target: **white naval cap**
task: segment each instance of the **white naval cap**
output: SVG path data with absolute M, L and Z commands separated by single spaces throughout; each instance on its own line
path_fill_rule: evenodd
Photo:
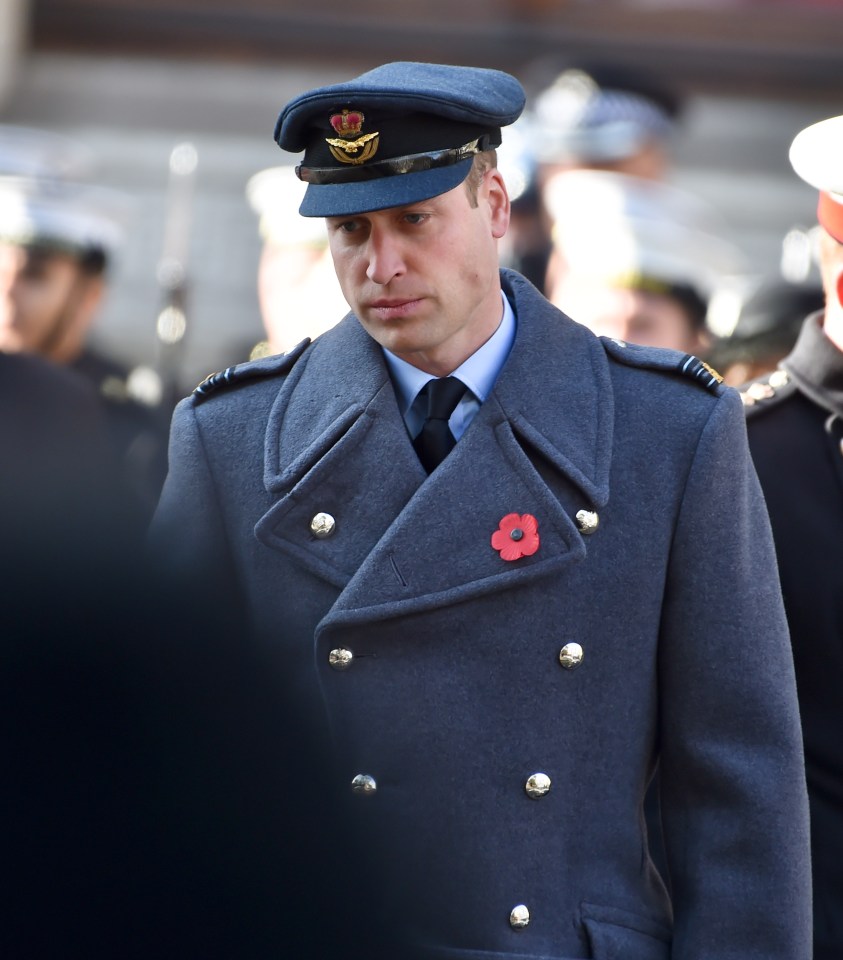
M 323 219 L 303 216 L 298 211 L 308 185 L 297 177 L 294 164 L 285 164 L 261 170 L 250 178 L 246 186 L 246 194 L 249 204 L 259 219 L 259 231 L 262 239 L 279 246 L 307 246 L 322 247 L 327 244 L 327 233 Z
M 89 181 L 95 166 L 93 152 L 74 139 L 53 131 L 12 125 L 0 125 L 0 241 L 23 245 L 46 245 L 83 255 L 95 251 L 108 257 L 121 244 L 132 208 L 129 196 L 119 191 L 98 186 Z
M 811 125 L 801 131 L 792 142 L 789 153 L 790 162 L 798 176 L 820 192 L 817 216 L 822 227 L 839 242 L 843 244 L 843 116 L 836 116 Z
M 131 213 L 130 198 L 122 192 L 76 181 L 16 176 L 0 176 L 0 240 L 24 246 L 50 246 L 75 254 L 85 255 L 96 251 L 107 257 L 111 256 L 122 243 Z
M 618 286 L 649 288 L 654 284 L 691 287 L 703 301 L 708 301 L 727 279 L 740 275 L 746 267 L 739 249 L 726 238 L 727 230 L 715 211 L 700 198 L 666 183 L 612 172 L 575 169 L 554 174 L 546 184 L 545 203 L 552 222 L 553 243 L 564 259 L 566 274 Z
M 651 78 L 607 67 L 572 66 L 562 71 L 553 82 L 537 95 L 531 113 L 535 128 L 534 149 L 539 161 L 551 163 L 557 161 L 592 163 L 616 162 L 631 156 L 650 140 L 667 141 L 673 135 L 681 109 L 681 98 Z

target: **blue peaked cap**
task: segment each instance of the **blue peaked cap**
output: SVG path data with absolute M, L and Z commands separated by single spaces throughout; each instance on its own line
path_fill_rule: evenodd
M 308 184 L 299 212 L 306 217 L 342 216 L 415 203 L 452 190 L 468 176 L 475 153 L 501 145 L 501 128 L 514 122 L 524 109 L 525 93 L 519 81 L 505 72 L 492 69 L 410 62 L 393 62 L 376 68 L 353 80 L 312 90 L 295 97 L 282 111 L 275 127 L 275 140 L 283 150 L 305 153 L 296 169 L 300 178 Z

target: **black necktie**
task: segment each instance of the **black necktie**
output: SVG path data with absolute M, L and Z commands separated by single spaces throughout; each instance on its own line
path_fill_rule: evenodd
M 428 473 L 432 472 L 454 447 L 456 441 L 448 426 L 448 422 L 453 412 L 466 391 L 466 386 L 458 379 L 453 377 L 430 380 L 420 393 L 426 394 L 427 404 L 427 414 L 422 429 L 413 442 L 414 447 L 423 465 Z

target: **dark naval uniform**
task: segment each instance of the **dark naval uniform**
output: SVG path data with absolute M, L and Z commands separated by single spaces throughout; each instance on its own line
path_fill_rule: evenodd
M 145 529 L 154 511 L 166 475 L 167 413 L 162 407 L 145 403 L 132 394 L 126 367 L 87 347 L 70 366 L 93 385 L 102 404 L 111 447 L 116 463 L 117 478 L 129 508 L 137 517 L 137 522 Z
M 338 765 L 336 789 L 346 795 L 373 852 L 360 871 L 382 871 L 384 882 L 363 923 L 377 923 L 378 910 L 406 918 L 406 930 L 431 957 L 662 960 L 809 958 L 810 927 L 807 807 L 792 662 L 766 513 L 748 453 L 740 398 L 691 357 L 599 339 L 555 309 L 520 275 L 503 270 L 503 287 L 518 319 L 516 341 L 492 392 L 453 451 L 429 477 L 414 453 L 380 349 L 352 315 L 308 346 L 219 374 L 177 407 L 172 428 L 171 467 L 151 535 L 154 549 L 176 573 L 203 581 L 206 598 L 242 596 L 249 625 L 276 660 L 278 695 L 308 705 L 331 728 Z M 658 762 L 670 894 L 648 855 L 642 802 Z
M 795 347 L 774 373 L 743 388 L 751 450 L 769 509 L 780 567 L 783 592 L 792 638 L 803 727 L 812 828 L 815 942 L 815 960 L 836 960 L 843 955 L 843 748 L 841 744 L 843 709 L 840 686 L 843 675 L 843 354 L 822 332 L 822 313 L 807 318 Z
M 0 547 L 0 576 L 10 599 L 18 584 L 35 580 L 52 565 L 65 570 L 67 565 L 66 546 L 72 544 L 73 564 L 78 566 L 99 535 L 114 524 L 113 502 L 116 473 L 108 444 L 107 425 L 95 393 L 82 378 L 39 357 L 23 354 L 0 353 L 0 448 L 4 457 L 0 487 L 0 523 L 3 532 Z

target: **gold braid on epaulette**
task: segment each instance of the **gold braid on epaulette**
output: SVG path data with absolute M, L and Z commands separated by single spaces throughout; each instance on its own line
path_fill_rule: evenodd
M 200 402 L 224 387 L 288 372 L 311 342 L 309 337 L 285 354 L 271 356 L 230 366 L 221 371 L 213 373 L 202 380 L 192 394 L 195 403 Z
M 679 363 L 678 367 L 680 372 L 697 380 L 705 386 L 708 390 L 713 390 L 723 382 L 723 377 L 709 365 L 695 356 L 694 355 L 686 354 Z

